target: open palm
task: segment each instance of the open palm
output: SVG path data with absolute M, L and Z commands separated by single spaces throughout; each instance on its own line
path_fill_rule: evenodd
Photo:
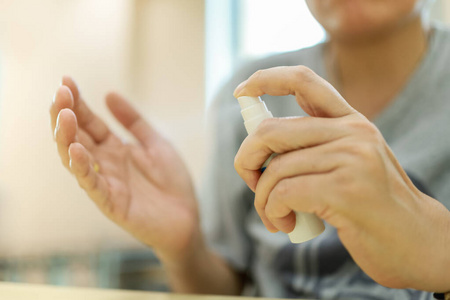
M 52 127 L 62 163 L 74 174 L 80 185 L 105 215 L 143 242 L 168 255 L 182 251 L 187 245 L 198 230 L 198 216 L 195 195 L 189 173 L 179 156 L 169 142 L 161 136 L 119 95 L 112 93 L 106 97 L 107 105 L 119 122 L 137 138 L 138 144 L 127 144 L 109 130 L 105 123 L 91 111 L 81 97 L 77 87 L 71 78 L 64 76 L 62 85 L 58 90 L 50 110 Z

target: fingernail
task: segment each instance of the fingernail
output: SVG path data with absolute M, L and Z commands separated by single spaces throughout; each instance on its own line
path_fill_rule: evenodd
M 56 99 L 57 93 L 58 92 L 57 90 L 54 94 L 52 101 L 53 105 L 54 104 Z
M 54 138 L 56 141 L 56 136 L 60 126 L 59 122 L 60 118 L 60 114 L 58 114 L 56 122 L 56 124 L 54 132 Z
M 72 172 L 73 170 L 73 165 L 72 165 L 73 163 L 71 151 L 71 147 L 69 146 L 68 152 L 69 160 L 69 167 L 71 170 Z
M 245 81 L 244 81 L 238 85 L 233 94 L 237 99 L 237 97 L 245 85 L 247 81 L 246 79 Z

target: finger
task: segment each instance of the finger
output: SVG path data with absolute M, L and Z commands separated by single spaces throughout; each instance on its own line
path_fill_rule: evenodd
M 258 207 L 257 209 L 255 204 L 255 208 L 257 211 L 258 215 L 259 215 L 261 220 L 268 231 L 274 233 L 278 232 L 279 230 L 278 228 L 274 226 L 266 215 L 265 212 L 261 212 Z M 295 218 L 294 221 L 295 223 Z
M 272 159 L 257 183 L 255 194 L 255 207 L 261 218 L 265 217 L 265 210 L 268 199 L 270 193 L 279 182 L 284 179 L 298 176 L 325 173 L 331 172 L 340 166 L 344 160 L 334 145 L 335 144 L 326 144 L 326 145 L 289 152 L 278 156 Z
M 106 102 L 109 108 L 118 121 L 129 131 L 137 138 L 139 142 L 146 146 L 150 146 L 159 135 L 157 133 L 140 115 L 124 98 L 116 93 L 109 93 L 106 98 Z
M 236 98 L 243 96 L 251 96 L 255 97 L 267 94 L 275 96 L 288 95 L 295 95 L 298 103 L 307 114 L 316 117 L 342 117 L 356 112 L 329 83 L 305 66 L 287 66 L 283 67 L 277 67 L 258 71 L 236 89 L 234 94 Z
M 57 90 L 54 96 L 53 101 L 50 107 L 50 111 L 51 123 L 52 133 L 54 133 L 56 125 L 57 118 L 60 111 L 65 108 L 69 108 L 72 109 L 73 107 L 73 98 L 72 94 L 70 90 L 67 86 L 60 86 Z
M 337 119 L 303 117 L 305 118 L 276 118 L 264 120 L 253 134 L 249 135 L 242 144 L 235 158 L 235 168 L 237 172 L 249 186 L 251 189 L 255 189 L 256 183 L 259 179 L 260 169 L 263 164 L 269 157 L 273 153 L 281 154 L 299 149 L 316 146 L 332 142 L 343 138 L 351 134 L 353 129 L 345 124 L 347 118 L 351 119 L 353 116 Z
M 85 147 L 79 143 L 73 143 L 69 146 L 70 168 L 75 176 L 80 186 L 86 191 L 89 196 L 100 208 L 104 208 L 108 198 L 108 185 L 105 179 L 101 174 L 101 165 L 100 168 L 100 172 L 96 172 L 94 165 L 100 162 L 95 162 Z
M 292 211 L 298 211 L 317 214 L 322 219 L 328 218 L 325 215 L 327 206 L 325 200 L 329 195 L 333 195 L 333 191 L 329 190 L 329 177 L 327 172 L 320 174 L 316 174 L 286 178 L 278 182 L 274 188 L 270 193 L 265 210 L 268 220 L 278 229 L 287 233 L 291 232 L 294 228 L 296 222 L 292 222 Z M 320 190 L 320 194 L 316 192 Z
M 99 143 L 105 140 L 109 135 L 111 133 L 106 124 L 97 116 L 91 111 L 84 101 L 81 96 L 78 88 L 74 81 L 69 76 L 64 76 L 61 83 L 69 88 L 73 96 L 74 103 L 73 110 L 76 114 L 79 125 L 88 135 L 90 135 L 95 142 Z
M 156 164 L 158 160 L 157 154 L 152 151 L 148 151 L 141 147 L 132 147 L 130 150 L 132 161 L 135 166 L 148 181 L 152 183 L 159 188 L 163 189 L 164 185 L 165 179 L 163 175 L 159 170 Z
M 65 108 L 60 111 L 58 115 L 56 124 L 55 133 L 55 138 L 59 155 L 64 166 L 70 170 L 69 163 L 69 159 L 68 148 L 71 143 L 77 142 L 76 134 L 77 132 L 77 122 L 76 117 L 72 110 Z
M 87 150 L 92 151 L 94 148 L 96 144 L 95 142 L 90 135 L 86 133 L 83 129 L 78 128 L 77 133 L 77 139 Z
M 63 85 L 63 86 L 59 87 L 55 94 L 52 104 L 50 108 L 51 125 L 53 136 L 55 136 L 55 132 L 56 124 L 59 112 L 63 109 L 67 108 L 72 109 L 73 107 L 73 96 L 69 88 Z M 80 141 L 86 148 L 90 150 L 94 147 L 95 143 L 91 136 L 87 134 L 84 130 L 78 129 L 77 135 Z

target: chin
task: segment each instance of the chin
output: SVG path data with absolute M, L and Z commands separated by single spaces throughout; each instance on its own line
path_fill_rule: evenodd
M 395 24 L 379 24 L 368 22 L 362 22 L 354 23 L 350 22 L 345 24 L 340 24 L 336 26 L 329 26 L 326 30 L 330 39 L 350 41 L 361 41 L 375 38 L 375 37 L 383 35 L 390 32 L 395 29 Z
M 307 3 L 312 13 L 318 21 L 328 33 L 331 39 L 335 38 L 342 39 L 365 39 L 385 33 L 395 29 L 414 17 L 420 14 L 420 0 L 307 0 Z

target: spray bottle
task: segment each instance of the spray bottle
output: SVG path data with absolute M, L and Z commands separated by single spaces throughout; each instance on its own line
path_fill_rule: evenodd
M 259 124 L 265 119 L 274 117 L 272 114 L 267 108 L 264 102 L 258 97 L 250 97 L 244 96 L 238 98 L 241 109 L 241 113 L 244 120 L 244 124 L 248 134 L 250 134 L 254 132 Z M 296 218 L 296 224 L 294 230 L 288 234 L 291 242 L 294 243 L 301 243 L 313 239 L 322 233 L 325 228 L 323 221 L 313 214 L 301 212 L 295 212 Z M 266 160 L 261 169 L 263 173 L 270 161 L 276 154 L 274 153 Z

